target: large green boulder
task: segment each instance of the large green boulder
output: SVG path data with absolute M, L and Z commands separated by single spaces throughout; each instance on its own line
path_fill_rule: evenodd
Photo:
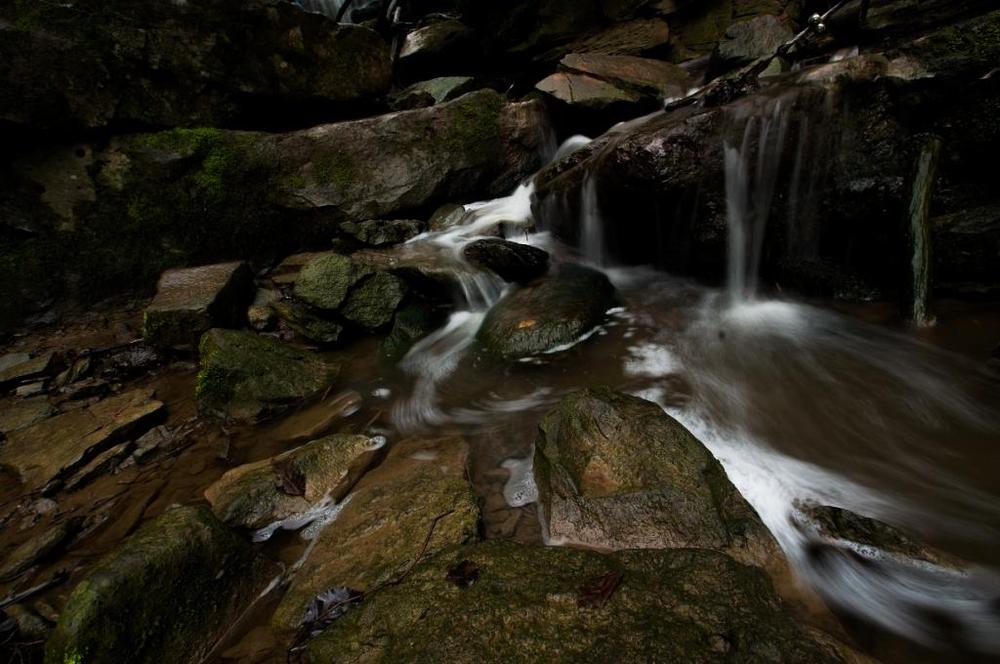
M 541 421 L 534 466 L 545 525 L 552 539 L 605 549 L 676 548 L 690 547 L 723 550 L 742 562 L 781 571 L 786 563 L 781 550 L 754 510 L 731 483 L 720 463 L 694 436 L 656 404 L 606 388 L 590 388 L 569 395 Z
M 336 312 L 343 320 L 368 329 L 377 329 L 391 323 L 394 313 L 406 294 L 407 286 L 401 278 L 387 271 L 380 270 L 371 262 L 334 253 L 327 253 L 312 259 L 302 269 L 295 283 L 295 293 L 298 298 L 326 312 Z
M 740 564 L 724 554 L 703 550 L 631 551 L 608 555 L 579 549 L 526 546 L 507 541 L 494 541 L 450 549 L 416 567 L 402 582 L 370 594 L 307 646 L 304 660 L 310 664 L 336 662 L 466 662 L 489 661 L 520 662 L 852 662 L 850 651 L 824 636 L 814 635 L 786 612 L 766 577 L 757 570 Z
M 603 273 L 579 265 L 563 264 L 543 279 L 517 289 L 500 300 L 487 314 L 476 337 L 487 352 L 504 359 L 513 359 L 554 350 L 562 346 L 575 343 L 603 321 L 608 310 L 615 306 L 617 299 L 615 288 Z
M 270 568 L 248 543 L 227 528 L 205 508 L 185 507 L 172 510 L 149 522 L 91 569 L 68 597 L 57 626 L 46 646 L 45 661 L 49 664 L 101 664 L 113 662 L 158 663 L 167 661 L 181 663 L 202 661 L 262 589 Z
M 377 451 L 382 447 L 382 441 L 367 436 L 335 434 L 311 442 L 277 456 L 237 467 L 229 471 L 205 491 L 205 497 L 218 517 L 231 526 L 253 529 L 258 529 L 294 515 L 302 513 L 325 498 L 340 501 L 375 460 Z
M 276 412 L 319 395 L 330 385 L 337 372 L 337 367 L 328 363 L 318 354 L 292 347 L 248 331 L 213 329 L 203 335 L 200 345 L 200 369 L 197 382 L 197 396 L 199 408 L 203 411 L 240 421 L 253 421 L 265 414 Z

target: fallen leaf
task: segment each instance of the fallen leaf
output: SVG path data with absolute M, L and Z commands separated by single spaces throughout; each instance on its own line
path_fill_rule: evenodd
M 603 607 L 623 581 L 624 576 L 622 572 L 611 571 L 604 574 L 588 579 L 580 590 L 577 601 L 578 607 L 582 608 L 599 609 Z
M 523 320 L 519 322 L 517 328 L 520 329 L 526 329 L 534 327 L 537 325 L 537 321 L 533 319 L 529 319 L 527 320 Z
M 304 474 L 300 468 L 293 463 L 291 459 L 287 459 L 283 461 L 272 460 L 272 467 L 277 479 L 277 489 L 288 496 L 304 496 L 306 487 L 306 479 Z
M 479 578 L 480 569 L 478 565 L 468 560 L 464 560 L 449 569 L 446 578 L 450 582 L 461 588 L 467 588 L 472 586 Z

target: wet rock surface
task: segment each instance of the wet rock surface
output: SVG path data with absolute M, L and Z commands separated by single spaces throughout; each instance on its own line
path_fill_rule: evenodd
M 786 614 L 764 575 L 717 552 L 690 549 L 671 551 L 629 551 L 607 556 L 584 550 L 527 546 L 501 541 L 448 549 L 417 567 L 401 584 L 375 592 L 307 646 L 305 660 L 314 663 L 333 661 L 348 653 L 349 661 L 519 659 L 526 653 L 542 653 L 553 661 L 599 661 L 645 659 L 704 662 L 725 660 L 840 662 L 849 660 L 814 638 Z M 479 570 L 475 580 L 467 587 L 448 581 L 449 573 L 461 563 Z M 582 589 L 596 580 L 604 580 L 606 591 L 588 607 Z
M 311 554 L 294 579 L 271 621 L 278 632 L 293 633 L 302 623 L 308 604 L 320 593 L 341 585 L 366 593 L 395 579 L 416 562 L 445 548 L 470 542 L 476 538 L 479 511 L 474 494 L 465 477 L 469 449 L 467 443 L 459 437 L 445 438 L 404 440 L 392 446 L 384 462 L 360 480 L 335 521 L 319 534 Z
M 544 275 L 548 271 L 549 263 L 549 254 L 542 249 L 501 239 L 483 239 L 469 243 L 463 250 L 463 255 L 473 265 L 491 270 L 505 281 L 522 283 L 529 282 Z
M 780 567 L 784 556 L 757 514 L 731 483 L 721 465 L 699 441 L 656 404 L 604 388 L 593 388 L 569 395 L 541 423 L 535 458 L 535 474 L 549 536 L 554 540 L 607 549 L 672 548 L 706 548 L 724 551 L 745 563 L 765 567 Z
M 204 492 L 216 516 L 229 525 L 240 528 L 257 529 L 305 511 L 325 498 L 340 502 L 374 461 L 380 444 L 366 436 L 332 435 L 306 444 L 275 457 L 232 469 Z
M 199 406 L 203 411 L 242 421 L 252 421 L 266 414 L 280 411 L 294 404 L 319 395 L 330 385 L 337 372 L 337 367 L 329 364 L 317 354 L 295 348 L 250 332 L 213 329 L 203 335 L 200 345 L 201 368 L 198 377 L 197 397 Z
M 607 311 L 616 305 L 615 289 L 603 274 L 592 269 L 572 264 L 562 264 L 546 278 L 518 289 L 505 297 L 493 307 L 487 315 L 476 337 L 487 352 L 508 360 L 553 350 L 562 345 L 574 343 L 604 320 Z
M 172 510 L 146 525 L 100 562 L 71 593 L 53 635 L 46 647 L 46 661 L 114 661 L 159 662 L 166 656 L 177 662 L 197 661 L 209 654 L 216 642 L 263 587 L 269 567 L 248 544 L 224 526 L 207 509 L 186 507 Z

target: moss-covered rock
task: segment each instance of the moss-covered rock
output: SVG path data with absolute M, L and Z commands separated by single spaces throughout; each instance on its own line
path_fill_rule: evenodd
M 476 537 L 479 511 L 475 495 L 465 476 L 469 447 L 462 438 L 410 439 L 392 445 L 384 462 L 359 481 L 339 515 L 318 537 L 311 554 L 300 569 L 272 619 L 274 630 L 286 634 L 294 632 L 302 622 L 306 608 L 316 595 L 333 587 L 346 586 L 356 590 L 367 591 L 396 578 L 420 556 L 429 555 L 448 547 L 469 542 Z
M 234 468 L 207 489 L 204 494 L 217 517 L 229 525 L 243 528 L 256 529 L 305 511 L 327 496 L 338 502 L 342 499 L 374 461 L 382 443 L 366 436 L 334 434 L 311 442 L 272 458 Z M 288 487 L 287 481 L 301 482 L 301 486 Z
M 223 125 L 250 119 L 284 122 L 299 109 L 328 110 L 373 100 L 388 92 L 391 76 L 390 56 L 385 41 L 372 30 L 359 26 L 338 26 L 324 17 L 299 11 L 289 3 L 253 0 L 236 4 L 106 0 L 82 0 L 71 5 L 27 2 L 6 2 L 0 10 L 4 38 L 0 43 L 0 118 L 9 122 L 64 128 L 99 127 L 119 123 L 138 123 L 155 126 Z
M 195 348 L 203 333 L 214 327 L 240 327 L 246 320 L 246 312 L 254 293 L 252 270 L 244 263 L 237 262 L 192 268 L 169 270 L 160 277 L 157 294 L 144 313 L 144 339 L 152 345 Z
M 247 331 L 213 329 L 203 335 L 200 345 L 201 368 L 197 382 L 197 397 L 200 410 L 237 420 L 252 421 L 265 414 L 282 410 L 292 404 L 306 400 L 323 392 L 336 376 L 337 368 L 315 353 L 298 349 Z
M 341 315 L 347 320 L 370 330 L 382 328 L 393 320 L 394 313 L 407 292 L 407 285 L 402 279 L 388 272 L 378 272 L 363 279 L 352 290 L 340 311 Z
M 333 253 L 326 253 L 312 259 L 304 265 L 295 283 L 295 293 L 298 298 L 320 309 L 331 311 L 336 311 L 343 305 L 350 291 L 358 282 L 374 273 L 374 268 L 363 262 L 354 260 L 349 256 Z
M 369 220 L 357 223 L 348 223 L 341 225 L 340 230 L 366 245 L 374 247 L 399 244 L 411 239 L 423 232 L 425 224 L 418 220 Z
M 489 353 L 507 359 L 514 359 L 551 350 L 562 345 L 574 343 L 604 320 L 606 312 L 616 304 L 616 291 L 604 274 L 592 269 L 572 264 L 565 264 L 543 279 L 514 291 L 499 301 L 486 316 L 476 338 Z
M 397 362 L 403 358 L 415 343 L 441 326 L 446 318 L 445 311 L 441 308 L 423 300 L 414 298 L 398 310 L 394 316 L 393 325 L 381 348 L 383 356 L 390 362 Z
M 730 482 L 721 465 L 691 433 L 654 403 L 605 388 L 592 388 L 571 394 L 543 419 L 536 448 L 535 471 L 543 513 L 551 538 L 591 546 L 613 549 L 698 547 L 723 550 L 744 563 L 775 569 L 784 567 L 784 556 L 757 514 Z
M 108 556 L 101 560 L 74 589 L 67 600 L 55 630 L 45 649 L 47 664 L 98 664 L 108 662 L 197 662 L 203 659 L 262 588 L 269 568 L 250 546 L 222 524 L 205 508 L 185 507 L 169 511 L 145 525 Z
M 333 662 L 421 662 L 532 661 L 573 662 L 650 661 L 667 662 L 846 662 L 834 648 L 813 638 L 782 606 L 765 575 L 720 553 L 705 550 L 633 551 L 609 555 L 584 550 L 527 546 L 502 540 L 447 550 L 417 567 L 402 583 L 371 594 L 307 646 L 305 661 L 314 664 Z M 621 583 L 598 609 L 580 605 L 581 589 L 589 582 L 613 574 L 622 574 Z M 466 588 L 448 580 L 449 571 L 465 561 L 479 569 L 476 581 Z

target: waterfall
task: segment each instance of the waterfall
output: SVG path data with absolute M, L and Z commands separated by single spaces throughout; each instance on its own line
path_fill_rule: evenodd
M 791 116 L 782 100 L 776 100 L 769 114 L 762 117 L 751 116 L 746 120 L 740 145 L 736 147 L 727 142 L 723 145 L 726 189 L 726 215 L 728 231 L 728 285 L 731 304 L 753 300 L 756 294 L 762 251 L 772 204 L 777 186 L 782 154 L 785 146 Z
M 331 18 L 336 18 L 343 4 L 343 0 L 294 0 L 294 3 L 306 11 L 315 13 L 319 13 Z
M 596 185 L 596 180 L 592 173 L 588 173 L 584 181 L 581 193 L 581 207 L 580 211 L 581 223 L 580 251 L 585 260 L 597 266 L 604 266 L 606 262 L 606 254 L 603 222 L 599 208 Z

